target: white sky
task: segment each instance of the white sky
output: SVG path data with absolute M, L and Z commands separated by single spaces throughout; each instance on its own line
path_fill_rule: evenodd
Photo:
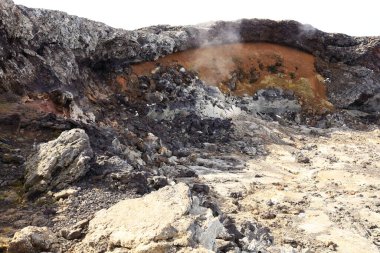
M 128 29 L 134 29 L 147 26 L 160 24 L 181 25 L 187 25 L 219 20 L 234 20 L 244 18 L 266 18 L 275 20 L 292 19 L 315 27 L 326 32 L 337 32 L 355 35 L 380 36 L 380 0 L 321 0 L 317 1 L 297 0 L 233 0 L 227 1 L 219 0 L 189 0 L 185 1 L 173 0 L 104 0 L 100 1 L 96 0 L 14 0 L 15 4 L 20 4 L 30 7 L 60 10 L 75 15 L 103 22 L 114 27 Z

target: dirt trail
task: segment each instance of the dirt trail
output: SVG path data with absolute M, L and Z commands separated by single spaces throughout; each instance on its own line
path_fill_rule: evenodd
M 263 158 L 247 161 L 245 170 L 241 172 L 225 172 L 205 173 L 201 178 L 209 183 L 220 197 L 222 209 L 237 220 L 255 219 L 270 228 L 275 238 L 275 245 L 272 252 L 338 252 L 347 253 L 352 252 L 359 253 L 380 252 L 380 173 L 380 133 L 379 129 L 367 132 L 335 130 L 323 135 L 315 134 L 304 128 L 288 134 L 284 141 L 289 145 L 282 145 L 274 144 L 269 146 L 269 155 Z

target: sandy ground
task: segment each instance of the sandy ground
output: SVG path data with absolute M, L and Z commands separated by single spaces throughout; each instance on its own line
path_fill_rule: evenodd
M 330 130 L 326 133 L 313 134 L 309 129 L 300 129 L 287 132 L 282 130 L 283 139 L 285 144 L 273 144 L 268 147 L 269 155 L 265 157 L 247 161 L 244 171 L 220 172 L 216 170 L 212 173 L 208 172 L 202 175 L 202 179 L 212 186 L 219 197 L 223 211 L 229 214 L 237 220 L 255 220 L 269 227 L 275 238 L 275 245 L 268 251 L 273 252 L 323 252 L 362 253 L 380 252 L 380 129 L 364 132 L 349 130 Z

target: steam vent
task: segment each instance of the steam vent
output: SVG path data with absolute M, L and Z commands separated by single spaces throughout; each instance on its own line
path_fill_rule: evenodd
M 56 11 L 29 8 L 16 5 L 10 0 L 0 0 L 0 252 L 19 253 L 52 252 L 130 252 L 134 253 L 211 252 L 252 252 L 347 253 L 351 252 L 380 253 L 380 37 L 352 37 L 347 35 L 326 33 L 311 26 L 292 21 L 245 19 L 232 22 L 219 21 L 206 25 L 172 27 L 160 25 L 130 31 L 112 28 L 104 24 Z

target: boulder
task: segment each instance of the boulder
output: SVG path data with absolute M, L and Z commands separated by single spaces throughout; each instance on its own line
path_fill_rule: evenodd
M 81 129 L 73 129 L 71 130 L 62 132 L 60 136 L 56 139 L 39 145 L 37 152 L 28 157 L 26 164 L 25 187 L 29 196 L 54 189 L 60 190 L 82 177 L 88 171 L 89 165 L 89 161 L 93 155 L 88 135 Z
M 195 196 L 191 196 L 189 188 L 185 183 L 179 183 L 173 186 L 167 186 L 157 191 L 140 198 L 123 200 L 107 210 L 102 210 L 97 213 L 94 218 L 90 221 L 87 234 L 83 241 L 75 246 L 72 252 L 177 252 L 183 250 L 188 252 L 202 250 L 211 250 L 215 251 L 217 246 L 216 241 L 217 236 L 226 230 L 224 228 L 218 217 L 214 217 L 211 210 L 199 205 L 199 199 Z
M 28 226 L 17 232 L 15 234 L 9 245 L 8 249 L 8 253 L 30 253 L 51 252 L 57 252 L 59 247 L 57 239 L 55 235 L 46 227 L 40 227 Z

